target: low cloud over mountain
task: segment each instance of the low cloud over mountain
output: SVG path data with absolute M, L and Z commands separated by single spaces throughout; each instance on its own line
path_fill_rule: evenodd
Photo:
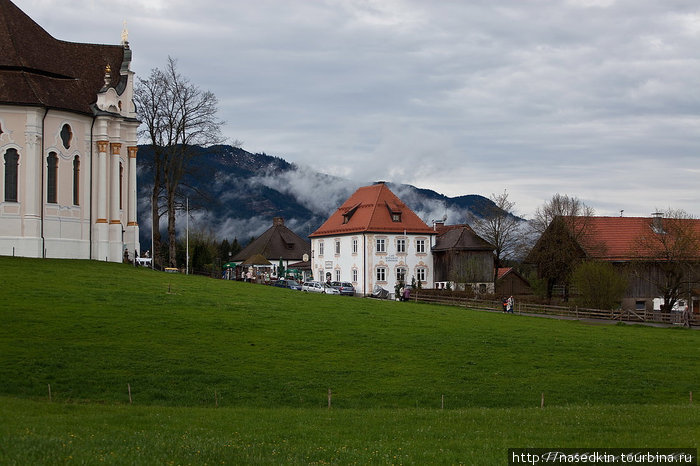
M 270 227 L 274 216 L 283 217 L 287 226 L 301 236 L 306 237 L 317 228 L 360 186 L 371 184 L 375 179 L 362 183 L 321 173 L 310 167 L 291 164 L 281 158 L 262 154 L 255 154 L 230 146 L 217 146 L 198 150 L 195 172 L 186 177 L 186 194 L 190 199 L 190 229 L 209 232 L 220 240 L 237 238 L 246 242 L 250 237 L 259 235 Z M 468 212 L 491 201 L 477 194 L 450 198 L 428 189 L 420 189 L 410 185 L 388 183 L 391 189 L 428 224 L 446 217 L 448 223 L 463 223 Z M 141 146 L 139 154 L 139 221 L 142 244 L 150 243 L 150 194 L 152 187 L 152 175 L 148 162 L 151 153 L 149 146 Z M 181 214 L 178 222 L 184 223 L 185 215 Z

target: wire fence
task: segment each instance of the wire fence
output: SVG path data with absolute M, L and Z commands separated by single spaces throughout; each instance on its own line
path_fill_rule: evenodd
M 612 310 L 592 309 L 575 306 L 560 306 L 515 302 L 514 313 L 521 314 L 559 316 L 577 319 L 591 319 L 645 323 L 662 323 L 666 324 L 696 326 L 700 325 L 700 315 L 681 312 L 665 312 L 649 310 L 640 310 L 620 309 Z M 494 311 L 503 311 L 502 301 L 484 300 L 454 296 L 440 296 L 424 294 L 416 292 L 411 297 L 411 301 L 426 303 L 464 307 L 477 310 Z

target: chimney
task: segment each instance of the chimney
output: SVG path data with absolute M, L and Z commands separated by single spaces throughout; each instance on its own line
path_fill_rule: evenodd
M 658 212 L 658 211 L 651 214 L 652 216 L 652 229 L 657 233 L 663 233 L 663 212 Z
M 284 221 L 283 217 L 273 217 L 273 226 L 284 226 Z

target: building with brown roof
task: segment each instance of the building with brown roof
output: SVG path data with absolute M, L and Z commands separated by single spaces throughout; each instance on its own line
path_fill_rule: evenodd
M 528 281 L 518 271 L 511 267 L 506 268 L 498 268 L 497 273 L 495 287 L 495 295 L 503 297 L 512 296 L 532 295 L 532 290 Z
M 370 294 L 376 285 L 393 292 L 398 282 L 411 283 L 413 277 L 425 287 L 433 287 L 433 272 L 432 247 L 436 232 L 423 221 L 384 184 L 380 183 L 359 188 L 310 236 L 312 253 L 311 262 L 314 278 L 321 281 L 351 281 L 359 295 Z
M 131 255 L 140 248 L 138 240 L 136 166 L 138 120 L 133 99 L 134 74 L 130 69 L 131 54 L 125 30 L 120 45 L 80 44 L 56 40 L 9 0 L 0 0 L 0 138 L 1 172 L 0 180 L 0 254 L 34 257 L 73 258 L 121 261 L 126 251 Z
M 629 279 L 629 286 L 622 303 L 624 309 L 651 310 L 654 298 L 665 297 L 666 301 L 690 297 L 690 305 L 697 314 L 700 310 L 700 220 L 685 218 L 664 218 L 660 212 L 651 217 L 577 217 L 574 223 L 567 217 L 557 217 L 540 238 L 526 261 L 537 265 L 539 276 L 554 262 L 562 258 L 574 263 L 585 260 L 604 261 L 612 264 Z M 567 285 L 568 276 L 550 277 L 563 287 Z M 575 233 L 576 225 L 580 226 Z
M 432 250 L 434 265 L 434 279 L 438 288 L 445 288 L 448 282 L 453 289 L 463 289 L 465 285 L 469 285 L 477 293 L 494 293 L 495 259 L 494 253 L 495 247 L 475 233 L 472 228 L 465 224 L 451 225 L 446 226 L 442 223 L 436 223 L 435 230 L 438 235 Z
M 245 261 L 255 256 L 260 256 L 266 259 L 273 264 L 272 271 L 274 274 L 278 273 L 276 269 L 280 260 L 285 269 L 290 268 L 290 265 L 296 263 L 309 259 L 310 249 L 309 242 L 302 238 L 285 226 L 284 219 L 280 217 L 274 217 L 272 226 L 233 257 L 234 262 Z

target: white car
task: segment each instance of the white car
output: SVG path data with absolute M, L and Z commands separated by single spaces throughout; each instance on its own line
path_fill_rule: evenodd
M 329 294 L 340 294 L 339 290 L 336 289 L 324 283 L 316 281 L 307 281 L 302 284 L 302 291 L 322 293 Z

